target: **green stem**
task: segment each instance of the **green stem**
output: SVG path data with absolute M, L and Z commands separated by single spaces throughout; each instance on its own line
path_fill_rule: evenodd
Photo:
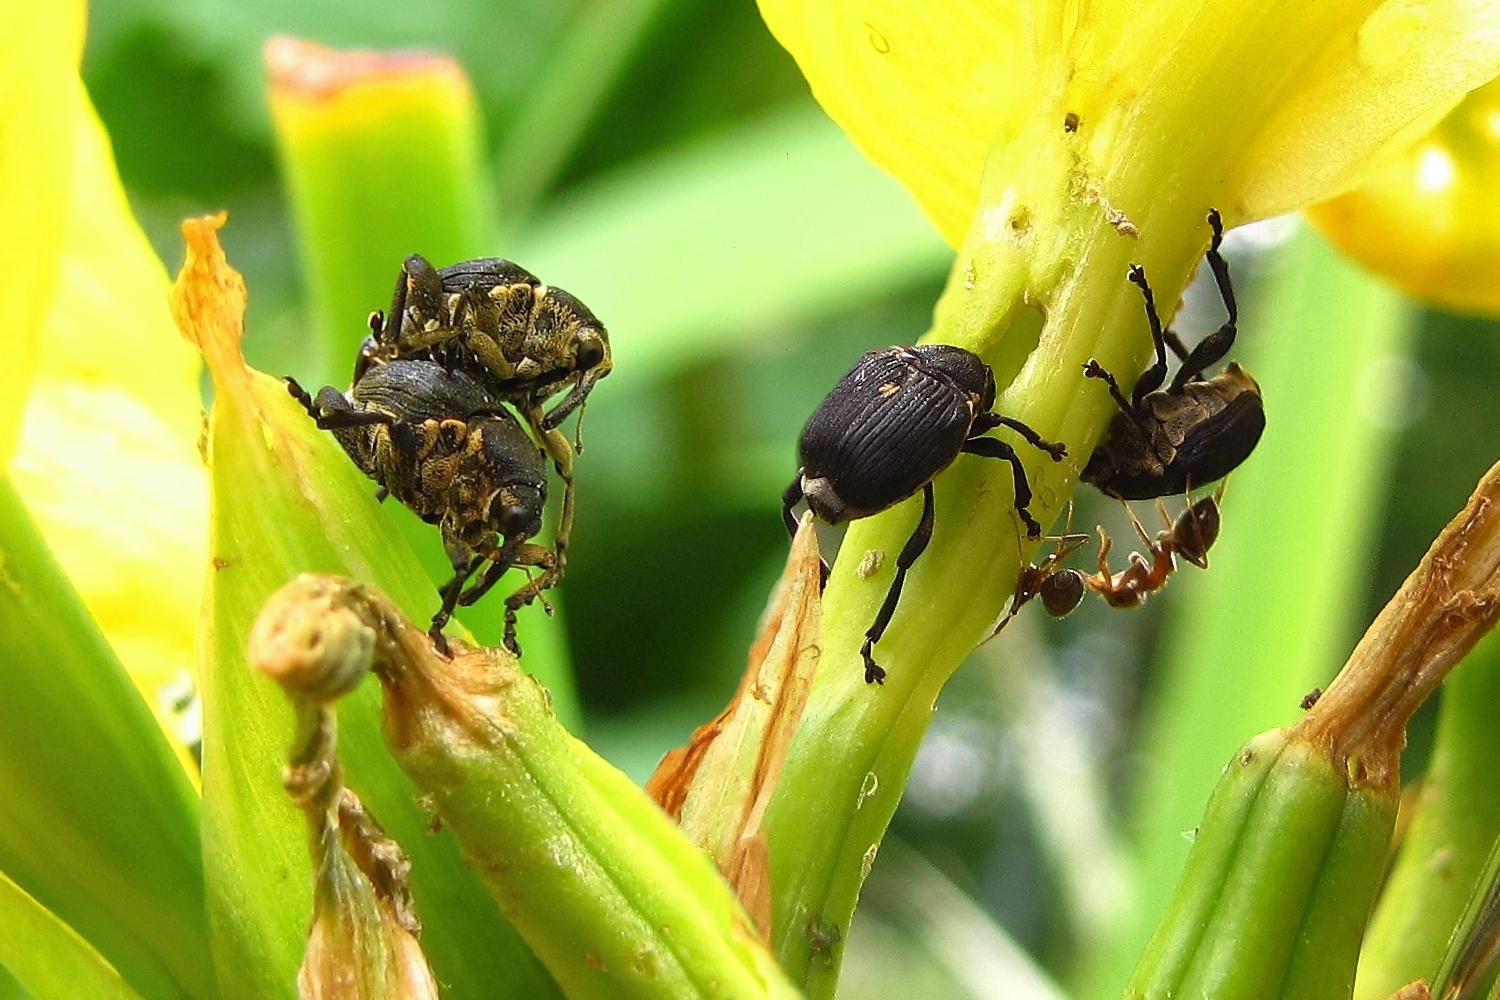
M 858 648 L 891 579 L 893 559 L 885 558 L 885 570 L 863 579 L 854 570 L 867 550 L 896 553 L 915 524 L 916 508 L 910 503 L 851 526 L 825 594 L 824 649 L 810 701 L 769 816 L 777 910 L 774 939 L 783 961 L 814 997 L 831 994 L 838 964 L 812 961 L 806 927 L 817 921 L 846 930 L 860 885 L 897 803 L 941 686 L 995 621 L 1035 543 L 1020 542 L 1007 465 L 963 456 L 937 482 L 936 534 L 909 577 L 900 607 L 876 653 L 890 675 L 881 689 L 863 685 Z M 1183 187 L 1171 197 L 1148 197 L 1151 170 L 1164 151 L 1124 149 L 1095 161 L 1120 167 L 1097 185 L 1121 193 L 1121 204 L 1151 206 L 1134 221 L 1141 237 L 1081 191 L 1093 188 L 1078 177 L 1081 137 L 1064 131 L 1064 106 L 1059 103 L 991 153 L 975 229 L 957 261 L 928 338 L 974 349 L 996 367 L 998 380 L 1013 378 L 996 408 L 1069 447 L 1068 460 L 1055 464 L 1024 444 L 1018 444 L 1035 494 L 1031 510 L 1044 527 L 1056 519 L 1080 470 L 1115 410 L 1101 384 L 1083 377 L 1083 363 L 1092 357 L 1127 381 L 1143 368 L 1150 343 L 1139 292 L 1124 279 L 1130 263 L 1142 263 L 1168 316 L 1208 240 L 1209 193 Z

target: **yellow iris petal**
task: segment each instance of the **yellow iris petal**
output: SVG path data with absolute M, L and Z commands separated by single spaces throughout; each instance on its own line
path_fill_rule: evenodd
M 5 28 L 0 33 L 0 217 L 5 220 L 5 239 L 0 241 L 0 301 L 6 304 L 5 358 L 0 364 L 0 462 L 9 457 L 15 447 L 28 387 L 35 369 L 38 335 L 59 271 L 63 223 L 70 211 L 71 193 L 69 181 L 74 134 L 71 127 L 77 66 L 83 47 L 84 4 L 59 1 L 56 5 L 6 1 L 0 8 Z
M 167 306 L 168 277 L 129 212 L 106 136 L 75 73 L 63 84 L 70 112 L 63 119 L 74 155 L 69 168 L 58 172 L 72 209 L 59 227 L 58 277 L 50 301 L 43 303 L 39 360 L 10 474 L 52 549 L 122 661 L 159 714 L 158 692 L 167 681 L 194 669 L 196 626 L 207 559 L 207 483 L 197 446 L 201 425 L 197 354 L 178 336 Z
M 1152 169 L 1160 186 L 1197 186 L 1236 223 L 1299 207 L 1357 181 L 1371 160 L 1409 142 L 1469 90 L 1500 74 L 1500 7 L 1480 0 L 1454 0 L 1416 5 L 1400 0 L 1242 3 L 1168 2 L 1140 5 L 1073 2 L 988 4 L 946 0 L 914 6 L 887 0 L 761 0 L 761 11 L 771 29 L 797 60 L 819 101 L 873 160 L 903 181 L 951 244 L 961 243 L 980 200 L 980 180 L 986 157 L 1036 114 L 1080 120 L 1092 129 L 1083 166 L 1093 177 L 1110 174 L 1110 159 L 1179 150 L 1177 162 Z M 1138 216 L 1143 193 L 1087 191 Z
M 1500 187 L 1500 81 L 1472 93 L 1433 130 L 1354 191 L 1309 208 L 1308 217 L 1340 249 L 1370 269 L 1391 279 L 1413 296 L 1443 308 L 1500 315 L 1500 201 L 1494 194 Z
M 978 195 L 980 167 L 992 139 L 1007 117 L 1024 108 L 1027 83 L 1034 80 L 1034 52 L 1027 44 L 1018 18 L 974 3 L 909 4 L 901 0 L 808 2 L 800 0 L 762 0 L 760 8 L 771 31 L 797 60 L 817 100 L 871 160 L 904 182 L 945 238 L 956 246 L 966 232 Z

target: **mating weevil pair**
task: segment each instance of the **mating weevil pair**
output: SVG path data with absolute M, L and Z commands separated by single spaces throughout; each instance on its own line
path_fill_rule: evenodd
M 1001 458 L 1013 465 L 1015 508 L 1031 538 L 1042 532 L 1029 510 L 1031 490 L 1018 454 L 1008 443 L 980 435 L 1006 425 L 1057 461 L 1067 454 L 1062 444 L 1048 442 L 1021 421 L 994 413 L 994 373 L 973 353 L 944 344 L 870 351 L 834 388 L 810 418 L 799 440 L 801 467 L 783 496 L 783 514 L 789 531 L 796 531 L 791 509 L 804 497 L 815 515 L 832 524 L 876 514 L 922 491 L 924 512 L 897 559 L 896 574 L 860 648 L 867 683 L 882 682 L 886 673 L 873 658 L 873 649 L 892 620 L 908 570 L 930 542 L 934 521 L 933 479 L 963 452 Z M 1248 457 L 1265 425 L 1258 385 L 1234 363 L 1208 380 L 1201 375 L 1228 352 L 1236 336 L 1238 316 L 1226 261 L 1221 257 L 1222 223 L 1216 210 L 1207 216 L 1213 234 L 1207 257 L 1228 313 L 1228 321 L 1190 352 L 1161 323 L 1143 269 L 1132 266 L 1128 276 L 1142 291 L 1156 355 L 1127 400 L 1114 377 L 1094 361 L 1085 366 L 1087 376 L 1104 380 L 1121 410 L 1082 473 L 1083 480 L 1121 499 L 1142 499 L 1184 493 L 1222 477 Z M 1077 580 L 1106 595 L 1153 589 L 1165 582 L 1166 572 L 1140 571 L 1133 560 L 1120 582 L 1109 572 L 1102 552 L 1099 577 Z M 1029 581 L 1036 594 L 1048 586 L 1054 606 L 1071 610 L 1083 592 L 1068 575 L 1052 573 L 1056 560 Z M 1183 517 L 1183 529 L 1199 532 L 1209 511 L 1194 505 Z M 1182 363 L 1179 372 L 1165 390 L 1168 345 Z M 1194 542 L 1174 538 L 1158 547 L 1169 558 Z M 1216 537 L 1218 503 L 1210 501 Z
M 442 602 L 429 631 L 435 643 L 445 649 L 442 631 L 455 609 L 478 601 L 513 566 L 542 571 L 506 599 L 504 643 L 517 655 L 516 612 L 561 580 L 573 518 L 572 447 L 556 426 L 581 407 L 595 384 L 611 370 L 610 352 L 605 329 L 582 303 L 562 290 L 549 287 L 511 261 L 490 257 L 437 269 L 417 254 L 404 262 L 389 314 L 373 313 L 347 395 L 329 385 L 313 397 L 289 377 L 288 389 L 320 427 L 330 430 L 357 466 L 379 484 L 379 498 L 392 495 L 429 523 L 438 524 L 455 576 L 439 590 Z M 547 492 L 546 461 L 550 458 L 566 487 L 553 550 L 528 541 L 540 531 Z M 543 412 L 543 403 L 571 384 L 571 390 L 551 411 Z M 508 407 L 516 409 L 531 432 L 524 430 Z

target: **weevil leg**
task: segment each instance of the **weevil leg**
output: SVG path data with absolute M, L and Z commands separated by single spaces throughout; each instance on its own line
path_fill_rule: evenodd
M 462 607 L 468 607 L 480 600 L 503 576 L 514 565 L 523 543 L 519 540 L 507 539 L 503 545 L 498 548 L 488 547 L 481 549 L 480 554 L 483 559 L 487 559 L 489 563 L 474 581 L 457 596 L 456 605 Z
M 516 638 L 517 613 L 520 608 L 529 605 L 557 580 L 552 574 L 555 564 L 555 553 L 539 545 L 529 543 L 522 546 L 513 564 L 517 566 L 539 566 L 544 572 L 534 580 L 528 579 L 527 583 L 507 597 L 505 604 L 503 644 L 518 658 L 522 652 Z
M 294 377 L 286 376 L 283 381 L 289 393 L 304 409 L 315 422 L 320 417 L 320 410 L 316 405 L 311 395 Z
M 484 560 L 484 556 L 475 554 L 466 546 L 454 544 L 445 546 L 455 573 L 454 577 L 439 590 L 442 601 L 440 608 L 433 618 L 428 633 L 438 650 L 444 655 L 448 655 L 448 643 L 442 632 L 459 603 L 464 584 Z
M 1132 264 L 1128 272 L 1128 279 L 1139 287 L 1142 292 L 1156 356 L 1155 362 L 1141 374 L 1132 392 L 1131 401 L 1137 408 L 1148 393 L 1160 387 L 1165 378 L 1167 368 L 1166 353 L 1166 342 L 1162 324 L 1154 302 L 1154 296 L 1141 266 Z
M 293 377 L 286 377 L 284 381 L 289 393 L 306 411 L 320 429 L 330 430 L 377 424 L 391 425 L 397 423 L 397 418 L 389 414 L 377 411 L 356 409 L 343 396 L 330 386 L 321 390 L 315 400 Z
M 794 507 L 803 499 L 803 469 L 799 468 L 793 480 L 784 492 L 782 499 L 782 510 L 784 522 L 790 536 L 794 539 L 798 528 L 798 521 L 792 512 Z
M 544 414 L 539 404 L 532 402 L 523 411 L 524 418 L 564 484 L 563 500 L 553 544 L 555 558 L 551 564 L 543 567 L 543 573 L 535 585 L 532 595 L 551 588 L 561 580 L 565 569 L 566 553 L 574 521 L 575 487 L 573 472 L 574 452 L 565 434 L 555 428 L 546 428 Z
M 799 468 L 793 480 L 784 492 L 782 499 L 782 510 L 784 522 L 790 536 L 794 539 L 799 526 L 798 520 L 792 512 L 794 507 L 803 499 L 803 469 Z M 831 571 L 828 562 L 820 557 L 820 591 L 826 587 Z
M 1120 409 L 1140 431 L 1143 436 L 1149 439 L 1150 435 L 1136 408 L 1123 394 L 1115 377 L 1098 363 L 1096 359 L 1090 359 L 1084 366 L 1085 376 L 1105 381 L 1112 397 Z
M 1191 354 L 1179 336 L 1171 329 L 1164 330 L 1164 339 L 1167 345 L 1180 362 L 1185 362 Z
M 1060 442 L 1048 442 L 1027 424 L 1014 418 L 993 414 L 994 424 L 1008 427 L 1020 434 L 1023 438 L 1034 446 L 1050 455 L 1054 461 L 1060 461 L 1067 456 L 1066 446 Z
M 1206 258 L 1214 277 L 1228 318 L 1216 331 L 1204 338 L 1184 361 L 1173 381 L 1173 390 L 1180 389 L 1185 383 L 1198 377 L 1205 370 L 1223 358 L 1231 348 L 1237 335 L 1237 306 L 1227 261 L 1219 252 L 1223 235 L 1222 221 L 1217 210 L 1210 210 L 1208 220 L 1214 234 Z
M 402 283 L 398 286 L 399 312 L 395 301 L 392 308 L 393 318 L 388 318 L 387 325 L 395 322 L 395 335 L 399 337 L 404 323 L 404 314 L 408 304 L 421 316 L 429 319 L 439 317 L 443 309 L 443 291 L 442 280 L 434 266 L 422 255 L 413 253 L 403 263 Z
M 575 385 L 557 406 L 546 414 L 542 425 L 545 429 L 550 430 L 557 427 L 575 410 L 584 404 L 597 381 L 596 377 L 592 378 L 585 374 L 580 376 Z
M 919 522 L 898 556 L 896 573 L 876 617 L 866 632 L 861 652 L 865 667 L 865 683 L 882 683 L 887 673 L 873 660 L 872 647 L 883 635 L 897 606 L 908 570 L 929 544 L 933 533 L 935 500 L 933 484 L 929 481 L 923 488 L 923 510 Z
M 995 438 L 982 437 L 967 440 L 962 451 L 986 457 L 1003 459 L 1012 465 L 1015 496 L 1014 507 L 1026 526 L 1028 538 L 1040 538 L 1043 529 L 1029 511 L 1032 494 L 1024 467 L 1014 449 L 1007 443 Z

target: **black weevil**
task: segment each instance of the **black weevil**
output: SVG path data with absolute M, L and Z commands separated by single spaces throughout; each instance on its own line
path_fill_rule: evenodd
M 321 428 L 330 430 L 357 466 L 380 485 L 379 498 L 392 495 L 425 521 L 439 526 L 455 576 L 439 590 L 443 601 L 429 632 L 441 649 L 446 647 L 441 632 L 457 606 L 468 606 L 484 596 L 510 567 L 539 567 L 543 572 L 506 599 L 504 643 L 519 655 L 515 634 L 516 612 L 557 581 L 555 553 L 528 540 L 540 530 L 547 491 L 546 460 L 538 446 L 503 405 L 463 371 L 450 371 L 430 360 L 397 360 L 368 366 L 347 395 L 328 385 L 314 399 L 292 378 L 285 380 L 289 390 Z M 465 587 L 487 561 L 476 582 Z
M 1229 318 L 1189 353 L 1172 331 L 1164 331 L 1143 269 L 1132 265 L 1128 278 L 1141 289 L 1156 354 L 1155 362 L 1140 377 L 1127 401 L 1113 375 L 1092 359 L 1084 366 L 1087 376 L 1104 380 L 1120 411 L 1079 477 L 1106 493 L 1130 501 L 1185 493 L 1195 487 L 1214 482 L 1239 466 L 1255 448 L 1266 424 L 1259 385 L 1233 361 L 1218 374 L 1204 380 L 1203 371 L 1223 358 L 1234 342 L 1237 329 L 1237 309 L 1227 263 L 1219 252 L 1224 228 L 1218 212 L 1212 209 L 1208 216 L 1213 238 L 1206 256 Z M 1167 389 L 1160 388 L 1166 376 L 1168 345 L 1182 364 Z
M 869 351 L 837 384 L 812 415 L 799 438 L 800 469 L 783 495 L 783 514 L 789 531 L 795 535 L 796 521 L 791 509 L 804 497 L 815 516 L 831 524 L 872 516 L 923 490 L 923 511 L 918 524 L 899 554 L 895 577 L 861 647 L 867 683 L 883 682 L 885 671 L 873 660 L 872 649 L 892 619 L 908 570 L 930 542 L 934 524 L 933 478 L 964 452 L 1009 461 L 1014 477 L 1014 505 L 1030 537 L 1039 537 L 1042 529 L 1027 509 L 1032 495 L 1023 465 L 1010 443 L 980 435 L 1002 425 L 1015 430 L 1030 443 L 1060 461 L 1067 453 L 1063 445 L 1046 442 L 1025 423 L 992 412 L 997 392 L 992 370 L 976 354 L 955 346 L 930 344 Z

